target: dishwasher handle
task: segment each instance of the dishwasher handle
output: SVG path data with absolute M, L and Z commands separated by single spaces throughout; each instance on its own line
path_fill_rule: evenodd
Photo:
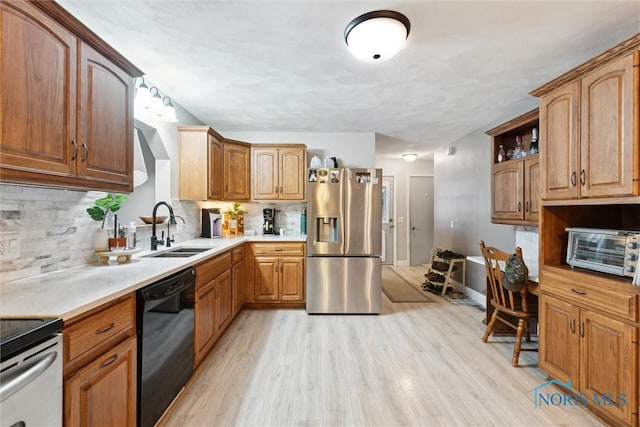
M 53 363 L 58 355 L 58 351 L 51 351 L 30 359 L 22 363 L 18 363 L 0 374 L 0 402 L 3 402 L 17 392 L 29 384 L 48 369 Z
M 191 268 L 163 279 L 140 290 L 139 293 L 144 301 L 148 301 L 162 299 L 172 296 L 182 291 L 193 284 L 195 280 L 195 268 Z

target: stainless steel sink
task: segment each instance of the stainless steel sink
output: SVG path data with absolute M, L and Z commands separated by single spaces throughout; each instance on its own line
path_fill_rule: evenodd
M 194 256 L 214 248 L 209 247 L 205 248 L 199 247 L 179 247 L 181 248 L 172 249 L 168 251 L 158 252 L 149 254 L 142 257 L 144 258 L 181 258 Z

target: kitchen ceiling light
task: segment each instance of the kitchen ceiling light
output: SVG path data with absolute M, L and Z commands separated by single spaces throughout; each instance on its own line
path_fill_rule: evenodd
M 407 162 L 412 162 L 416 160 L 418 156 L 417 154 L 406 154 L 402 155 L 403 159 Z
M 385 61 L 393 57 L 402 49 L 410 31 L 410 21 L 405 15 L 391 10 L 379 10 L 366 13 L 352 20 L 347 26 L 344 33 L 346 44 L 353 55 L 358 59 L 365 62 L 380 62 Z
M 163 103 L 163 116 L 168 122 L 172 122 L 173 123 L 178 122 L 174 105 L 173 105 L 170 97 L 166 96 L 162 99 Z

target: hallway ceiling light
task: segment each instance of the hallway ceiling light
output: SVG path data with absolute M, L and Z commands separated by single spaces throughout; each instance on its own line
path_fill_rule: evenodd
M 161 116 L 163 115 L 163 108 L 164 110 L 163 100 L 159 93 L 159 89 L 156 87 L 151 87 L 149 91 L 152 93 L 151 104 L 151 108 L 150 108 L 156 115 Z M 152 92 L 155 90 L 155 93 Z
M 402 155 L 403 159 L 407 162 L 412 162 L 416 160 L 418 156 L 417 154 L 406 154 Z
M 385 61 L 393 57 L 402 49 L 410 31 L 410 21 L 405 15 L 391 10 L 378 10 L 363 14 L 352 20 L 347 26 L 344 33 L 345 41 L 352 54 L 358 59 L 365 62 L 380 62 Z
M 169 122 L 175 123 L 178 122 L 174 105 L 173 105 L 170 97 L 166 96 L 164 96 L 162 100 L 163 102 L 163 115 L 162 113 L 163 118 Z
M 149 88 L 145 82 L 144 77 L 140 77 L 141 81 L 140 85 L 136 87 L 135 105 L 145 108 L 150 108 L 151 100 L 151 94 Z

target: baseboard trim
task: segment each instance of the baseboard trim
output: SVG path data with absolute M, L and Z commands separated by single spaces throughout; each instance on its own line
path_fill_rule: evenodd
M 465 295 L 471 299 L 472 299 L 486 309 L 486 297 L 484 294 L 473 289 L 468 287 L 465 287 Z

